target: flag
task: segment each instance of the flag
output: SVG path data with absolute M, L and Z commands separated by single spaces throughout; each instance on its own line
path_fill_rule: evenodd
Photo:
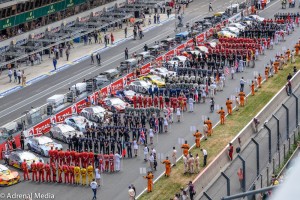
M 236 59 L 235 64 L 235 69 L 239 68 L 238 67 L 238 61 Z
M 224 74 L 225 72 L 225 76 L 230 74 L 230 71 L 228 67 L 226 65 L 225 69 Z

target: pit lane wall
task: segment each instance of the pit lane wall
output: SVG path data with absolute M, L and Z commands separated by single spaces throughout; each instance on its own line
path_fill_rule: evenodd
M 225 147 L 217 156 L 193 181 L 194 186 L 199 198 L 200 198 L 209 186 L 219 175 L 224 166 L 227 166 L 230 162 L 228 156 L 228 147 Z M 268 118 L 277 110 L 288 97 L 287 95 L 285 85 L 270 101 L 254 118 L 258 118 L 261 123 L 259 129 Z M 235 148 L 241 146 L 242 149 L 247 145 L 255 133 L 251 120 L 239 133 L 231 142 Z M 300 82 L 300 71 L 298 71 L 296 75 L 295 74 L 291 80 L 292 86 L 297 86 Z
M 50 117 L 30 128 L 26 132 L 25 136 L 46 134 L 50 131 L 52 123 L 56 123 L 64 121 L 66 117 L 70 116 L 72 114 L 79 114 L 83 108 L 87 106 L 85 99 L 83 99 L 69 107 L 68 107 L 54 115 Z M 107 96 L 109 94 L 115 93 L 116 91 L 121 90 L 127 85 L 134 79 L 136 78 L 134 72 L 132 72 L 119 79 L 107 86 L 98 91 L 97 91 L 92 94 L 88 96 L 88 98 L 92 105 L 96 105 L 100 96 L 103 97 Z M 191 38 L 184 43 L 179 45 L 175 48 L 156 58 L 154 62 L 148 63 L 140 68 L 141 75 L 145 75 L 149 73 L 151 66 L 155 64 L 160 62 L 169 60 L 173 56 L 177 55 L 181 55 L 181 53 L 185 47 L 189 47 L 194 50 L 195 44 L 193 38 Z M 212 37 L 215 32 L 221 30 L 222 26 L 226 26 L 229 21 L 228 19 L 219 23 L 200 34 L 195 36 L 196 42 L 198 44 L 204 43 L 208 39 Z M 0 159 L 2 159 L 2 151 L 4 151 L 5 141 L 0 146 Z M 21 137 L 18 135 L 14 137 L 17 142 L 18 147 L 20 145 L 19 138 Z M 244 11 L 244 16 L 245 16 L 247 11 Z

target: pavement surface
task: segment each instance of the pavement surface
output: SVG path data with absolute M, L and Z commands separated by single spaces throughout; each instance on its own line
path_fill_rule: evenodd
M 33 84 L 15 93 L 9 95 L 0 99 L 0 124 L 4 124 L 20 116 L 22 112 L 32 106 L 37 107 L 45 103 L 47 98 L 55 94 L 61 93 L 65 93 L 70 86 L 99 72 L 116 66 L 120 61 L 124 59 L 124 50 L 127 46 L 130 52 L 140 50 L 146 42 L 149 45 L 156 41 L 168 36 L 174 35 L 174 22 L 167 22 L 164 26 L 160 26 L 155 29 L 148 32 L 142 41 L 127 41 L 102 53 L 103 65 L 102 67 L 91 66 L 89 60 L 84 61 L 54 75 L 42 80 L 37 84 Z M 128 199 L 128 188 L 129 184 L 135 184 L 138 195 L 146 186 L 146 182 L 140 173 L 140 168 L 148 167 L 143 160 L 142 149 L 140 148 L 138 157 L 134 159 L 123 159 L 121 172 L 113 174 L 103 174 L 103 185 L 98 192 L 99 199 L 108 199 L 121 200 Z M 178 138 L 184 138 L 190 144 L 194 144 L 194 139 L 190 130 L 191 125 L 201 130 L 203 117 L 208 116 L 212 119 L 214 124 L 219 120 L 219 116 L 214 113 L 209 113 L 209 106 L 207 102 L 206 104 L 196 104 L 194 113 L 184 113 L 182 122 L 170 124 L 170 131 L 166 134 L 160 134 L 154 144 L 156 151 L 165 155 L 170 155 L 172 147 L 175 146 L 179 153 L 181 151 L 178 142 Z M 12 187 L 4 188 L 0 191 L 5 194 L 15 192 L 25 194 L 29 192 L 46 194 L 50 193 L 55 195 L 56 199 L 74 199 L 83 200 L 92 198 L 92 191 L 87 187 L 59 184 L 51 184 L 45 183 L 41 184 L 32 182 L 23 182 Z M 236 89 L 239 85 L 239 79 L 243 76 L 246 80 L 254 78 L 254 72 L 263 73 L 264 66 L 277 51 L 281 51 L 283 46 L 287 47 L 293 45 L 296 39 L 298 39 L 297 32 L 288 37 L 286 43 L 282 43 L 273 50 L 268 50 L 265 55 L 261 56 L 257 62 L 255 68 L 248 68 L 242 73 L 237 73 L 234 80 L 226 80 L 226 85 L 223 91 L 218 93 L 215 98 L 217 104 L 224 107 L 226 98 L 236 94 Z M 194 1 L 186 11 L 184 21 L 209 15 L 208 14 L 208 1 Z M 231 2 L 223 0 L 221 4 L 214 0 L 213 5 L 215 11 L 223 11 Z M 277 6 L 262 12 L 263 16 L 272 17 L 275 13 L 273 9 L 279 7 Z M 163 171 L 163 166 L 159 164 L 158 169 L 153 176 L 158 177 Z M 250 92 L 250 88 L 246 87 L 246 93 Z M 292 10 L 296 13 L 296 8 Z
M 41 63 L 35 63 L 32 67 L 30 63 L 22 63 L 16 70 L 24 70 L 26 78 L 27 86 L 33 84 L 58 72 L 64 70 L 69 67 L 72 68 L 74 64 L 78 63 L 82 57 L 87 56 L 86 59 L 90 59 L 90 55 L 94 52 L 98 50 L 102 52 L 115 47 L 119 44 L 128 40 L 132 40 L 133 26 L 130 26 L 130 22 L 127 26 L 124 23 L 122 29 L 117 28 L 111 29 L 105 33 L 109 35 L 113 33 L 115 40 L 114 44 L 109 44 L 105 48 L 104 39 L 104 33 L 102 33 L 102 40 L 101 44 L 94 44 L 94 38 L 92 38 L 92 44 L 84 45 L 84 42 L 78 43 L 74 43 L 74 48 L 71 48 L 70 53 L 69 61 L 67 61 L 66 56 L 64 50 L 63 56 L 58 59 L 57 67 L 57 71 L 55 73 L 54 70 L 53 64 L 52 62 L 53 54 L 49 55 L 43 55 Z M 8 95 L 10 91 L 15 92 L 17 87 L 18 89 L 22 89 L 18 83 L 13 81 L 9 83 L 8 70 L 4 70 L 0 76 L 0 86 L 1 84 L 0 93 L 0 98 L 2 93 L 4 96 Z M 160 14 L 160 24 L 153 24 L 153 14 L 151 17 L 152 24 L 148 24 L 149 15 L 145 16 L 146 25 L 141 27 L 145 33 L 152 29 L 162 25 L 168 21 L 174 20 L 175 16 L 173 13 L 168 19 L 167 14 Z M 124 28 L 127 27 L 127 38 L 125 39 Z M 95 58 L 95 52 L 94 55 Z

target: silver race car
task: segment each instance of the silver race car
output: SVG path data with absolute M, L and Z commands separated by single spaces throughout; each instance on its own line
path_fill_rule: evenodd
M 60 144 L 56 143 L 50 138 L 46 136 L 41 136 L 37 137 L 31 136 L 26 139 L 25 143 L 27 146 L 29 150 L 36 152 L 44 156 L 48 157 L 49 155 L 48 153 L 52 146 L 54 150 L 55 149 L 58 148 L 58 150 L 62 150 L 63 148 L 64 147 Z

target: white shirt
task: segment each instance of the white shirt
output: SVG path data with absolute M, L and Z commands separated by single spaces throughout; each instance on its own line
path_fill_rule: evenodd
M 144 153 L 145 155 L 148 154 L 148 147 L 144 147 Z
M 194 100 L 191 98 L 189 98 L 188 103 L 190 104 L 194 103 Z
M 149 159 L 150 164 L 151 163 L 154 163 L 154 156 L 152 154 Z
M 115 156 L 115 160 L 116 162 L 120 162 L 120 160 L 122 157 L 120 154 L 116 153 Z
M 98 185 L 97 182 L 94 181 L 90 183 L 90 187 L 93 189 L 97 189 Z
M 100 172 L 99 174 L 99 169 L 97 167 L 95 170 L 95 175 L 96 179 L 100 179 L 101 177 Z
M 172 157 L 175 157 L 176 159 L 177 150 L 175 148 L 173 151 Z
M 202 151 L 203 155 L 207 155 L 207 152 L 204 148 Z

